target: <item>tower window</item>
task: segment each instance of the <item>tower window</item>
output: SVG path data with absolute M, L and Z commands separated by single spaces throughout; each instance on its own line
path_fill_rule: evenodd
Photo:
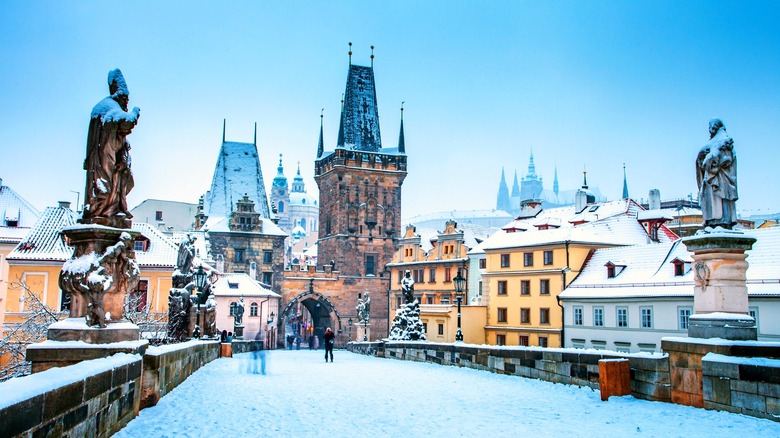
M 370 276 L 368 275 L 374 276 L 376 272 L 375 261 L 375 256 L 373 255 L 366 255 L 365 262 L 365 276 Z
M 156 211 L 155 214 L 155 220 L 158 221 L 162 221 L 163 219 L 163 212 L 161 211 Z

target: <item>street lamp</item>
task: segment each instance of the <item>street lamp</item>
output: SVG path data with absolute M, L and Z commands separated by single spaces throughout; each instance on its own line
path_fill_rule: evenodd
M 192 296 L 196 303 L 196 325 L 193 334 L 193 338 L 200 338 L 201 334 L 201 330 L 199 326 L 200 320 L 200 308 L 203 291 L 205 288 L 208 277 L 208 273 L 203 270 L 202 266 L 199 266 L 197 271 L 192 274 L 195 287 Z
M 352 328 L 353 322 L 352 318 L 350 318 L 348 319 L 349 335 L 349 342 L 352 342 Z
M 455 337 L 455 342 L 463 342 L 463 336 L 461 328 L 461 305 L 463 298 L 466 283 L 466 279 L 461 274 L 461 270 L 458 270 L 457 274 L 453 281 L 455 287 L 456 297 L 458 305 L 457 322 L 457 329 Z

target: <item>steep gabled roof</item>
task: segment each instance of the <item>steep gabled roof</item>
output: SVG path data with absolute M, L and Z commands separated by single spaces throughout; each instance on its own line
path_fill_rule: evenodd
M 212 291 L 215 296 L 232 296 L 255 297 L 271 297 L 280 298 L 280 295 L 274 292 L 268 287 L 253 279 L 247 273 L 229 273 L 220 275 L 218 280 L 212 287 Z
M 19 243 L 35 224 L 41 215 L 41 213 L 8 186 L 3 186 L 0 179 L 0 243 Z
M 7 260 L 48 260 L 65 261 L 73 255 L 73 248 L 65 244 L 64 239 L 59 232 L 66 226 L 75 225 L 79 215 L 67 207 L 47 207 L 39 219 L 27 235 L 8 256 Z
M 204 213 L 210 218 L 228 218 L 239 200 L 246 194 L 255 204 L 255 210 L 264 218 L 269 218 L 270 214 L 264 182 L 256 145 L 252 143 L 230 142 L 223 142 L 216 165 L 210 191 L 207 194 L 204 204 Z

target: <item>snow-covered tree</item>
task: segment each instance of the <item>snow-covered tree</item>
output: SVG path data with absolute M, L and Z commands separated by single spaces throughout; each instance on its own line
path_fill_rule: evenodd
M 393 320 L 393 324 L 388 338 L 391 340 L 426 340 L 424 327 L 420 317 L 420 306 L 418 300 L 414 299 L 411 303 L 407 303 L 402 307 L 396 310 L 396 314 Z
M 30 344 L 46 340 L 48 327 L 53 323 L 67 316 L 67 312 L 59 312 L 45 305 L 37 294 L 32 291 L 23 281 L 9 283 L 9 288 L 18 289 L 22 292 L 21 299 L 24 303 L 24 312 L 25 320 L 20 323 L 6 323 L 4 331 L 0 340 L 0 381 L 6 380 L 15 377 L 23 376 L 31 373 L 31 363 L 26 360 L 26 347 Z

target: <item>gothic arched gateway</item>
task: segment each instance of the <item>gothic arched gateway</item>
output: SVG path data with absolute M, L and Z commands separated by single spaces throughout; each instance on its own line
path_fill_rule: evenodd
M 323 345 L 323 335 L 329 326 L 336 334 L 342 334 L 341 317 L 332 302 L 325 296 L 313 290 L 313 284 L 310 284 L 310 289 L 293 298 L 285 307 L 280 318 L 284 323 L 284 338 L 287 346 L 291 337 L 301 336 L 301 344 L 308 346 L 308 340 L 313 335 L 319 339 L 319 346 Z M 341 337 L 336 337 L 338 343 Z

